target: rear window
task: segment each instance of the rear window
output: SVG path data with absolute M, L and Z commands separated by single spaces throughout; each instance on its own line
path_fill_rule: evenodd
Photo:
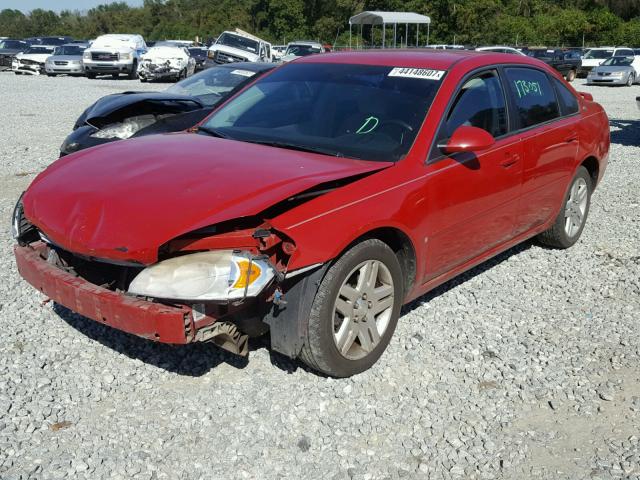
M 552 80 L 556 89 L 557 94 L 560 105 L 561 114 L 564 116 L 571 115 L 579 112 L 579 104 L 577 99 L 574 95 L 562 82 L 557 79 L 553 78 Z
M 560 113 L 554 90 L 546 74 L 540 71 L 528 68 L 507 68 L 505 71 L 508 82 L 517 107 L 517 115 L 520 128 L 526 128 L 552 120 L 559 117 Z

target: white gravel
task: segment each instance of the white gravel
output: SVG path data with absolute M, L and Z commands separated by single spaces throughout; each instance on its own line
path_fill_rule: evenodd
M 530 478 L 577 479 L 640 478 L 640 371 L 639 365 L 640 275 L 640 122 L 635 100 L 640 88 L 578 87 L 594 94 L 611 115 L 613 144 L 606 178 L 596 193 L 583 239 L 569 251 L 547 250 L 530 241 L 451 282 L 406 308 L 387 352 L 372 370 L 346 381 L 323 378 L 255 344 L 248 363 L 205 344 L 176 348 L 155 344 L 112 330 L 52 305 L 19 278 L 12 257 L 9 221 L 14 202 L 37 172 L 56 159 L 58 148 L 77 116 L 89 103 L 105 94 L 128 89 L 161 89 L 167 86 L 126 81 L 20 77 L 0 73 L 2 125 L 0 188 L 0 299 L 0 479 L 148 479 L 287 478 L 332 479 L 461 478 Z

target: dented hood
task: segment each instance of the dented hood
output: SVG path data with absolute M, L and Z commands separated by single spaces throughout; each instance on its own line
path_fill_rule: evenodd
M 220 139 L 197 134 L 182 133 L 145 137 L 112 143 L 76 153 L 58 160 L 38 176 L 23 197 L 25 216 L 54 243 L 67 250 L 83 255 L 111 260 L 149 264 L 156 262 L 159 247 L 171 239 L 194 230 L 224 221 L 257 214 L 280 201 L 322 183 L 382 169 L 393 164 L 340 158 Z

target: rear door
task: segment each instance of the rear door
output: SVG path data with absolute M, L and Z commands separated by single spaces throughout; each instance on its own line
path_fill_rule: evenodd
M 506 96 L 500 77 L 494 68 L 478 73 L 463 81 L 440 128 L 430 155 L 425 194 L 429 220 L 425 281 L 435 278 L 471 260 L 512 237 L 522 176 L 522 145 L 518 138 L 510 134 Z M 478 127 L 490 132 L 496 139 L 495 145 L 484 152 L 444 155 L 438 146 L 446 143 L 456 129 L 462 125 Z
M 541 70 L 530 67 L 505 67 L 505 76 L 513 106 L 514 117 L 513 122 L 518 127 L 524 150 L 523 182 L 520 203 L 516 217 L 516 233 L 521 233 L 544 223 L 557 214 L 560 205 L 571 174 L 578 148 L 578 134 L 579 112 L 576 99 L 563 83 Z M 564 97 L 563 102 L 572 105 L 564 107 L 561 101 Z

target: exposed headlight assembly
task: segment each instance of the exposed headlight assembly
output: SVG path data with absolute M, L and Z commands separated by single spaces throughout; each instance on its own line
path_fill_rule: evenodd
M 223 250 L 197 253 L 172 258 L 148 267 L 138 274 L 130 284 L 128 292 L 132 294 L 170 300 L 183 300 L 222 301 L 241 299 L 247 297 L 255 297 L 271 282 L 275 275 L 273 267 L 266 259 L 252 257 L 248 252 Z
M 22 200 L 24 193 L 24 191 L 19 198 L 14 208 L 12 215 L 11 233 L 14 240 L 18 240 L 22 233 L 21 229 L 24 216 L 23 209 L 23 204 Z
M 154 115 L 146 115 L 142 116 L 132 117 L 127 119 L 122 122 L 114 123 L 106 126 L 91 135 L 91 137 L 103 139 L 113 139 L 111 138 L 125 139 L 129 138 L 140 130 L 156 122 Z

